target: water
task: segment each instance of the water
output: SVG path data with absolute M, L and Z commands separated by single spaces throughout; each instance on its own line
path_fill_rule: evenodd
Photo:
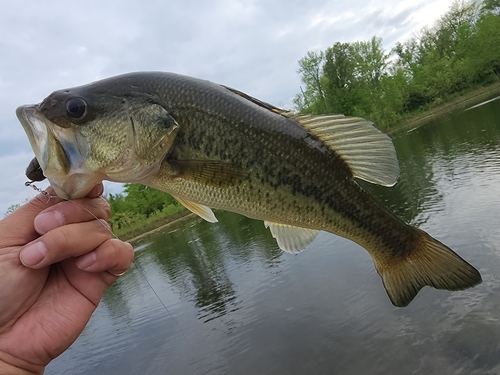
M 319 374 L 500 374 L 500 180 L 500 101 L 496 100 L 427 125 L 414 131 L 397 136 L 395 140 L 402 171 L 400 182 L 391 189 L 362 184 L 400 216 L 427 231 L 452 248 L 480 270 L 484 281 L 479 287 L 462 292 L 450 292 L 424 288 L 408 308 L 394 308 L 387 297 L 369 255 L 361 247 L 323 231 L 307 250 L 297 255 L 284 254 L 261 223 L 234 214 L 218 212 L 219 224 L 211 224 L 194 219 L 155 237 L 137 248 L 136 259 L 140 269 L 135 266 L 110 289 L 84 332 L 71 348 L 48 367 L 47 374 Z

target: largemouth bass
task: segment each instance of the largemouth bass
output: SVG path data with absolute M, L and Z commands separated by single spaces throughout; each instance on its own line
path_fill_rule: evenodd
M 227 210 L 264 221 L 283 250 L 292 254 L 305 249 L 322 230 L 350 239 L 365 248 L 371 255 L 391 301 L 396 306 L 407 306 L 422 287 L 428 285 L 438 289 L 461 290 L 480 284 L 480 273 L 450 249 L 423 231 L 407 224 L 379 204 L 357 184 L 356 178 L 386 186 L 394 186 L 399 176 L 399 165 L 391 139 L 364 119 L 339 115 L 294 115 L 233 89 L 206 81 L 170 73 L 144 72 L 117 76 L 79 87 L 54 92 L 39 104 L 18 107 L 17 115 L 27 134 L 36 157 L 27 172 L 38 179 L 46 176 L 59 196 L 70 199 L 82 197 L 103 180 L 143 184 L 168 192 L 187 208 L 211 223 L 217 221 L 211 208 Z

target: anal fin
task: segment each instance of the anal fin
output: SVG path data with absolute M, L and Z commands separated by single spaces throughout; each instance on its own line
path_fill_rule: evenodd
M 279 248 L 286 252 L 293 254 L 303 251 L 316 237 L 319 231 L 287 225 L 264 221 L 265 228 L 269 227 L 272 235 L 277 241 Z

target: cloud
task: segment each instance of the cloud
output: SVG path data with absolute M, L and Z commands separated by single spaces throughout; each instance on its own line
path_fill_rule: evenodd
M 88 0 L 84 3 L 52 0 L 37 2 L 22 0 L 6 0 L 0 16 L 0 47 L 2 51 L 0 62 L 0 159 L 2 163 L 30 153 L 28 141 L 15 116 L 15 108 L 21 104 L 39 102 L 54 90 L 87 83 L 104 77 L 137 70 L 155 70 L 170 71 L 206 79 L 233 87 L 272 104 L 290 107 L 294 96 L 300 89 L 300 78 L 297 74 L 297 62 L 309 50 L 324 49 L 338 41 L 366 40 L 375 35 L 383 38 L 386 46 L 390 48 L 395 41 L 406 39 L 418 28 L 447 9 L 451 1 L 419 0 L 409 3 L 396 0 L 342 0 L 336 1 L 268 0 L 216 0 L 209 2 L 199 0 L 130 2 Z M 14 169 L 9 166 L 11 173 L 0 182 L 2 196 L 18 197 L 16 185 L 10 182 L 14 177 L 21 182 L 25 166 L 23 161 Z

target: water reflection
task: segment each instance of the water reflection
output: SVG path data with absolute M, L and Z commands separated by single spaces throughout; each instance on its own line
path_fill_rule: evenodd
M 485 180 L 489 180 L 499 171 L 500 123 L 500 100 L 489 104 L 480 110 L 461 111 L 438 121 L 434 121 L 413 131 L 409 134 L 399 134 L 394 140 L 401 168 L 401 176 L 397 185 L 391 188 L 386 188 L 361 182 L 364 188 L 371 191 L 393 211 L 406 221 L 419 226 L 426 222 L 434 212 L 443 210 L 443 197 L 446 192 L 446 185 L 452 185 L 451 181 L 472 181 L 482 173 L 489 173 Z
M 193 302 L 199 310 L 199 318 L 206 322 L 238 309 L 238 302 L 235 296 L 235 288 L 230 276 L 232 269 L 246 263 L 259 259 L 264 267 L 275 267 L 279 260 L 281 252 L 272 238 L 262 231 L 262 223 L 241 216 L 223 212 L 216 212 L 221 225 L 212 225 L 197 219 L 191 222 L 190 227 L 156 237 L 147 247 L 147 252 L 141 252 L 135 257 L 140 266 L 153 262 L 160 267 L 159 274 L 185 298 Z M 142 256 L 154 257 L 143 262 Z
M 500 100 L 395 137 L 395 143 L 401 166 L 401 181 L 391 189 L 364 184 L 377 198 L 406 220 L 416 224 L 447 244 L 481 270 L 484 281 L 479 287 L 458 293 L 425 288 L 408 308 L 397 309 L 390 304 L 369 255 L 352 242 L 321 232 L 308 250 L 296 256 L 282 253 L 262 223 L 229 213 L 216 212 L 220 222 L 214 225 L 195 219 L 154 238 L 135 254 L 137 265 L 110 290 L 84 333 L 70 350 L 48 367 L 48 374 L 207 374 L 491 374 L 500 373 L 500 360 L 498 356 L 500 296 L 500 194 Z

